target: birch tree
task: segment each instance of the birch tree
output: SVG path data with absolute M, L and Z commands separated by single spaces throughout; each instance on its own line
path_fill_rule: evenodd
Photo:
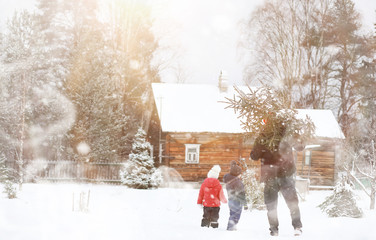
M 311 5 L 314 1 L 300 1 L 290 0 L 286 1 L 278 0 L 267 0 L 251 14 L 249 21 L 244 26 L 244 33 L 242 43 L 247 52 L 246 56 L 254 60 L 248 60 L 245 72 L 248 82 L 264 85 L 273 86 L 283 89 L 286 95 L 286 100 L 289 107 L 293 107 L 294 103 L 302 97 L 295 97 L 298 92 L 305 72 L 304 60 L 307 58 L 305 50 L 310 49 L 306 44 L 306 49 L 301 46 L 306 41 L 307 43 L 307 29 L 311 27 L 309 23 L 312 19 L 308 18 L 311 14 Z
M 343 167 L 349 177 L 351 178 L 352 182 L 359 186 L 367 195 L 370 199 L 370 209 L 375 209 L 376 195 L 376 164 L 375 143 L 376 142 L 372 141 L 371 146 L 372 146 L 371 159 L 367 158 L 361 142 L 354 143 L 350 146 L 346 146 L 346 160 Z M 361 179 L 365 179 L 367 181 L 361 181 Z
M 71 114 L 69 101 L 60 94 L 56 87 L 56 79 L 47 73 L 49 68 L 47 62 L 45 65 L 45 46 L 43 43 L 43 37 L 38 30 L 35 19 L 33 14 L 24 11 L 20 13 L 16 13 L 8 23 L 6 32 L 3 37 L 0 63 L 5 71 L 1 72 L 1 82 L 2 86 L 0 95 L 1 101 L 1 117 L 0 122 L 3 133 L 1 138 L 3 151 L 7 158 L 16 163 L 19 176 L 19 183 L 21 188 L 26 172 L 25 165 L 34 159 L 44 158 L 48 158 L 47 154 L 55 151 L 51 151 L 56 145 L 51 143 L 52 139 L 60 138 L 69 128 L 75 118 Z

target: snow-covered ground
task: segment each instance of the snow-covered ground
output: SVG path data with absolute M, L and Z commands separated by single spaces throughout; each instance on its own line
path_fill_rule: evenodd
M 243 212 L 237 231 L 229 232 L 225 230 L 229 213 L 227 204 L 223 204 L 220 210 L 219 229 L 200 228 L 202 210 L 196 203 L 199 190 L 191 187 L 181 188 L 163 188 L 155 190 L 142 190 L 128 189 L 123 186 L 95 185 L 86 184 L 25 184 L 17 199 L 7 199 L 4 193 L 0 195 L 0 239 L 13 240 L 57 240 L 61 239 L 78 240 L 105 240 L 128 239 L 163 240 L 232 239 L 270 239 L 268 232 L 268 225 L 265 211 L 249 211 Z M 311 191 L 305 200 L 300 202 L 303 226 L 303 235 L 297 239 L 311 239 L 372 240 L 376 239 L 376 211 L 369 211 L 369 199 L 359 192 L 359 204 L 365 212 L 365 216 L 359 219 L 347 218 L 329 218 L 316 207 L 329 195 L 331 191 Z M 284 201 L 280 198 L 279 206 L 280 236 L 273 239 L 294 239 L 288 210 Z M 78 200 L 81 193 L 86 193 L 83 197 L 86 201 L 90 190 L 90 195 L 87 212 L 78 210 Z M 73 212 L 73 202 L 75 202 L 75 209 Z

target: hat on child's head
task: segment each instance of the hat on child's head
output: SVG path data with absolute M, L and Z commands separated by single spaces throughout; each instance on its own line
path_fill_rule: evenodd
M 219 165 L 214 165 L 210 171 L 208 172 L 207 177 L 210 178 L 218 178 L 219 176 L 220 171 L 221 173 L 221 169 Z
M 232 160 L 234 161 L 231 161 L 230 170 L 230 174 L 234 176 L 236 176 L 240 175 L 242 171 L 241 167 L 237 165 L 236 161 Z

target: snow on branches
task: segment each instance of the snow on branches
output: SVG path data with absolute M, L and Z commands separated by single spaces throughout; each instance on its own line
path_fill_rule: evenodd
M 160 170 L 155 168 L 153 159 L 150 155 L 151 147 L 150 143 L 146 141 L 146 134 L 142 128 L 139 128 L 132 145 L 132 151 L 129 155 L 129 159 L 124 165 L 124 169 L 120 171 L 121 180 L 123 184 L 129 187 L 139 189 L 144 189 L 155 188 L 159 187 L 162 181 L 162 175 Z
M 330 217 L 349 217 L 358 218 L 363 216 L 363 212 L 361 208 L 357 204 L 356 197 L 353 190 L 353 188 L 347 176 L 343 176 L 341 180 L 337 184 L 334 189 L 332 195 L 328 196 L 323 203 L 317 206 Z
M 242 127 L 245 131 L 255 133 L 262 132 L 265 137 L 266 138 L 260 139 L 260 143 L 270 149 L 275 148 L 278 143 L 284 138 L 284 140 L 294 140 L 303 143 L 313 137 L 315 127 L 311 119 L 307 116 L 303 119 L 297 117 L 297 111 L 286 106 L 283 100 L 283 94 L 272 90 L 271 88 L 260 88 L 256 90 L 252 90 L 249 86 L 249 92 L 246 93 L 237 88 L 234 88 L 238 94 L 234 95 L 233 99 L 227 98 L 228 108 L 233 108 L 235 112 L 241 120 Z

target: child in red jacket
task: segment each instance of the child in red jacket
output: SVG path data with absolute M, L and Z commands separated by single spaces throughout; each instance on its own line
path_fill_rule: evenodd
M 218 223 L 220 207 L 221 203 L 227 203 L 227 200 L 225 196 L 221 185 L 218 179 L 221 169 L 219 165 L 214 165 L 210 171 L 208 172 L 207 177 L 202 184 L 200 190 L 197 202 L 197 204 L 203 205 L 203 218 L 201 224 L 202 227 L 208 227 L 210 226 L 214 228 L 218 228 Z

